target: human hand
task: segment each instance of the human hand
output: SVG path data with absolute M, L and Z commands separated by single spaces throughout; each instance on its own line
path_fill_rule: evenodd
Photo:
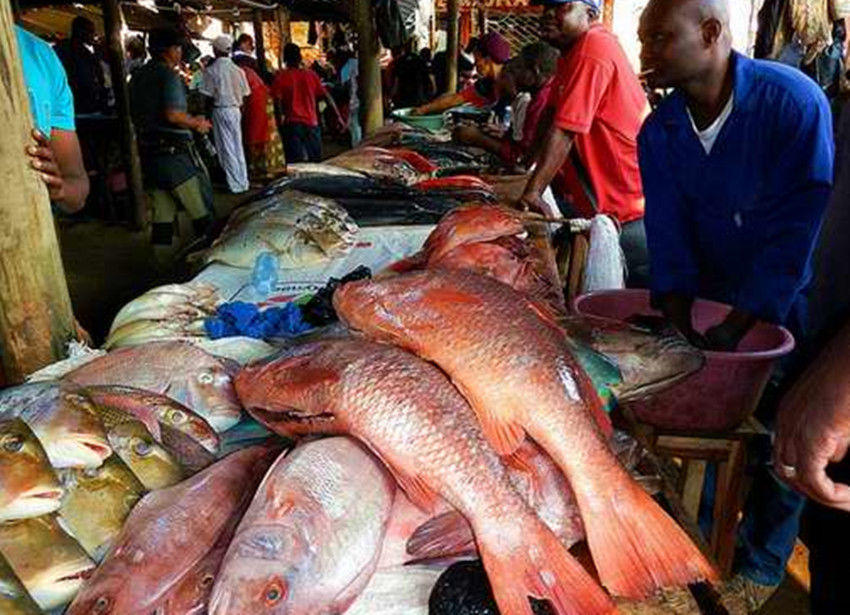
M 417 107 L 410 110 L 409 113 L 410 116 L 419 116 L 424 115 L 424 109 L 421 107 Z
M 547 207 L 540 194 L 533 191 L 525 191 L 518 202 L 518 205 L 525 211 L 529 211 L 544 214 L 547 212 Z
M 48 138 L 38 130 L 32 130 L 33 143 L 27 147 L 26 153 L 29 158 L 32 168 L 39 172 L 41 178 L 48 190 L 51 201 L 61 202 L 66 198 L 65 187 L 65 181 L 58 164 Z
M 460 125 L 453 130 L 452 139 L 456 142 L 461 144 L 472 145 L 476 144 L 478 142 L 481 135 L 481 131 L 477 127 L 465 125 Z
M 709 350 L 721 352 L 734 352 L 739 344 L 742 336 L 738 333 L 736 329 L 727 323 L 722 323 L 708 329 L 704 334 L 705 348 Z
M 780 405 L 774 448 L 774 467 L 780 478 L 797 490 L 824 505 L 850 512 L 850 486 L 834 482 L 827 472 L 829 464 L 841 461 L 847 456 L 850 445 L 850 399 L 843 384 L 836 380 L 844 370 L 834 362 L 819 359 L 783 399 Z
M 196 123 L 195 127 L 195 131 L 201 134 L 208 134 L 212 129 L 212 123 L 207 119 L 203 117 L 198 117 Z

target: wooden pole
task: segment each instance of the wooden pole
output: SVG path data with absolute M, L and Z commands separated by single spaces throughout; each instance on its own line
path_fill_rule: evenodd
M 613 27 L 614 12 L 614 8 L 615 0 L 605 0 L 604 4 L 603 13 L 603 22 L 606 27 L 610 29 Z
M 260 74 L 265 78 L 268 74 L 267 57 L 266 59 L 265 47 L 262 10 L 255 8 L 252 14 L 255 37 L 255 46 L 259 70 Z
M 121 147 L 131 200 L 133 207 L 133 222 L 136 229 L 144 229 L 147 219 L 147 211 L 141 165 L 135 131 L 131 117 L 128 85 L 122 36 L 123 16 L 118 0 L 104 0 L 102 5 L 105 30 L 107 39 L 109 59 L 121 137 Z
M 284 6 L 280 6 L 278 10 L 278 22 L 280 27 L 282 47 L 292 42 L 291 21 L 291 14 L 289 9 Z
M 488 13 L 487 8 L 481 7 L 478 12 L 478 27 L 479 37 L 482 37 L 487 34 L 488 30 Z
M 358 37 L 358 54 L 359 60 L 361 111 L 364 135 L 368 137 L 383 126 L 383 98 L 380 63 L 380 49 L 371 0 L 354 0 L 352 8 L 352 18 Z
M 460 0 L 448 0 L 447 7 L 447 43 L 446 58 L 447 72 L 446 77 L 447 93 L 453 93 L 457 91 L 458 77 L 459 35 L 459 24 Z
M 0 142 L 0 239 L 0 353 L 5 384 L 21 383 L 26 375 L 64 357 L 66 344 L 74 337 L 74 321 L 47 190 L 23 152 L 31 142 L 32 118 L 30 113 L 28 92 L 23 77 L 9 0 L 0 0 L 0 81 L 0 124 L 5 132 Z

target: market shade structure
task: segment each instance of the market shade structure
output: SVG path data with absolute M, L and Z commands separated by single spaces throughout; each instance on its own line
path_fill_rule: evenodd
M 31 140 L 32 123 L 27 92 L 22 73 L 9 0 L 0 0 L 0 72 L 4 77 L 4 87 L 0 89 L 0 121 L 7 131 L 0 143 L 0 181 L 4 187 L 0 197 L 0 342 L 4 379 L 7 384 L 21 382 L 25 376 L 63 357 L 66 343 L 73 339 L 75 329 L 70 300 L 57 240 L 48 193 L 36 171 L 32 169 L 24 153 Z

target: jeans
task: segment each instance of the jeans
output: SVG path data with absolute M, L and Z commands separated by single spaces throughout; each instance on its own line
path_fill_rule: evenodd
M 620 243 L 625 255 L 628 271 L 627 288 L 649 288 L 650 278 L 650 266 L 646 232 L 643 218 L 623 225 L 621 234 Z
M 322 147 L 321 142 L 321 129 L 317 126 L 309 126 L 305 124 L 294 123 L 283 125 L 283 136 L 286 159 L 287 163 L 308 162 L 321 162 Z
M 811 603 L 812 615 L 841 615 L 850 613 L 850 536 L 850 513 L 828 508 L 810 501 L 804 516 L 806 542 L 810 550 L 809 566 L 811 575 Z M 841 483 L 850 484 L 850 456 L 841 463 L 828 470 L 831 477 Z

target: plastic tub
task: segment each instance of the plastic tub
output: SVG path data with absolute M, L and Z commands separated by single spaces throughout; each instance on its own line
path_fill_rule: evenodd
M 445 119 L 443 114 L 422 115 L 409 115 L 413 108 L 405 108 L 397 110 L 392 113 L 392 117 L 406 123 L 411 126 L 436 132 L 442 129 L 445 124 Z
M 706 363 L 702 370 L 667 390 L 647 399 L 631 402 L 627 405 L 639 420 L 660 428 L 677 431 L 717 432 L 734 429 L 753 414 L 771 374 L 775 361 L 789 354 L 794 349 L 794 339 L 788 329 L 759 321 L 742 341 L 737 352 L 705 352 Z M 633 315 L 660 315 L 650 307 L 650 292 L 643 290 L 614 290 L 586 294 L 575 299 L 574 308 L 577 313 L 623 321 Z M 704 300 L 695 300 L 693 311 L 695 330 L 702 332 L 721 322 L 731 310 L 731 306 Z

